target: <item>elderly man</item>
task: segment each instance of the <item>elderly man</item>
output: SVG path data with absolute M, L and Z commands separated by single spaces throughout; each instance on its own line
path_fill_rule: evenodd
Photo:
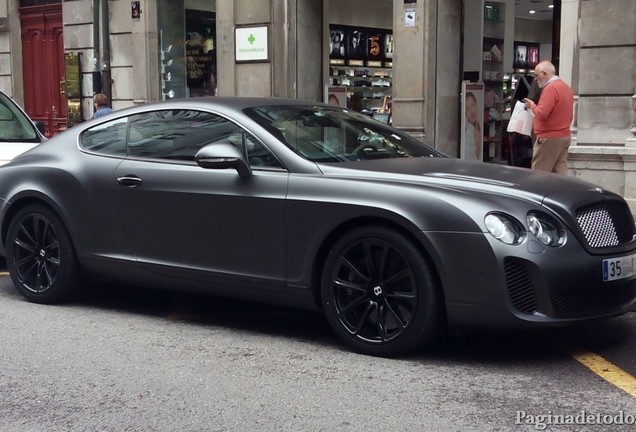
M 538 103 L 526 98 L 524 102 L 526 109 L 531 109 L 535 116 L 534 123 L 535 140 L 533 146 L 532 168 L 543 171 L 567 174 L 567 164 L 568 150 L 571 140 L 570 126 L 573 118 L 573 107 L 574 99 L 572 89 L 556 75 L 555 65 L 548 61 L 542 61 L 535 68 L 535 79 L 541 89 L 541 95 Z

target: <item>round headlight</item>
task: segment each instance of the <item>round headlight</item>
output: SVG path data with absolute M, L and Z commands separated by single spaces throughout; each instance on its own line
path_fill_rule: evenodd
M 513 245 L 521 243 L 524 237 L 525 230 L 517 220 L 509 216 L 498 213 L 491 213 L 485 216 L 485 226 L 492 236 L 506 244 Z
M 538 213 L 528 213 L 527 220 L 528 226 L 530 233 L 536 237 L 543 245 L 555 247 L 562 245 L 565 240 L 565 231 L 557 221 L 546 215 Z

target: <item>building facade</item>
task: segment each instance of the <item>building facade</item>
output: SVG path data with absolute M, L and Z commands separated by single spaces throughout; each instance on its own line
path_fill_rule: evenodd
M 500 48 L 504 71 L 511 69 L 517 38 L 541 46 L 542 58 L 558 59 L 559 75 L 571 85 L 576 96 L 574 141 L 570 151 L 570 174 L 597 183 L 626 197 L 636 211 L 636 0 L 558 0 L 558 27 L 514 18 L 515 0 L 0 0 L 0 89 L 13 96 L 33 117 L 49 119 L 52 133 L 92 116 L 92 95 L 97 92 L 107 93 L 114 109 L 173 97 L 195 97 L 204 95 L 262 95 L 325 101 L 331 88 L 344 82 L 340 72 L 359 80 L 358 71 L 330 55 L 334 29 L 377 30 L 391 38 L 390 60 L 382 63 L 381 75 L 370 74 L 372 80 L 391 86 L 387 88 L 363 88 L 358 99 L 385 102 L 369 109 L 384 110 L 388 94 L 393 125 L 421 138 L 450 156 L 460 156 L 461 84 L 473 72 L 479 72 L 478 81 L 498 81 L 504 78 L 485 68 L 484 48 L 469 49 L 477 38 L 480 45 L 487 36 L 488 8 L 494 6 L 500 15 L 494 22 L 507 22 Z M 256 34 L 264 56 L 253 58 L 241 56 L 253 49 L 248 38 Z M 59 13 L 61 26 L 58 30 L 54 18 Z M 539 40 L 542 35 L 551 34 L 551 41 Z M 472 10 L 481 15 L 477 20 L 468 13 Z M 60 118 L 67 118 L 66 125 L 58 125 Z M 386 44 L 384 61 L 390 59 Z

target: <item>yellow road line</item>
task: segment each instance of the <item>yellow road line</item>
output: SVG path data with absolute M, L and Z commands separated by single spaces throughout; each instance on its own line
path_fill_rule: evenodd
M 0 276 L 9 276 L 9 273 L 7 272 L 0 272 Z
M 580 363 L 605 380 L 624 391 L 636 399 L 636 378 L 612 363 L 600 356 L 569 344 L 566 346 L 561 342 L 561 347 L 571 356 Z

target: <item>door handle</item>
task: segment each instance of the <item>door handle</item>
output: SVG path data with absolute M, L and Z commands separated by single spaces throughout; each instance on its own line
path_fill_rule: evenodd
M 129 187 L 136 187 L 142 184 L 142 179 L 136 176 L 132 175 L 127 175 L 125 176 L 119 177 L 117 178 L 117 182 L 121 185 Z

